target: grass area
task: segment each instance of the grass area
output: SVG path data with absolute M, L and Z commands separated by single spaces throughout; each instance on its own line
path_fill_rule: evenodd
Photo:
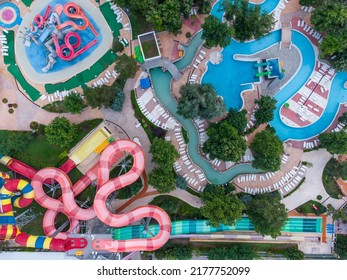
M 154 26 L 146 21 L 145 17 L 142 15 L 137 14 L 132 12 L 131 11 L 128 15 L 130 20 L 132 29 L 133 39 L 137 39 L 137 36 L 140 34 L 146 33 L 151 31 L 154 30 Z
M 292 190 L 290 192 L 283 196 L 283 198 L 285 198 L 289 196 L 295 192 L 295 191 L 299 189 L 302 184 L 304 183 L 305 179 L 305 177 L 303 178 L 302 179 L 298 185 Z
M 181 128 L 181 132 L 184 140 L 187 145 L 189 142 L 189 137 L 186 130 L 182 127 Z
M 135 92 L 133 89 L 131 92 L 131 100 L 132 106 L 134 110 L 134 114 L 137 119 L 141 124 L 147 135 L 150 141 L 151 143 L 155 137 L 162 138 L 164 138 L 166 131 L 156 126 L 147 119 L 143 114 L 138 105 L 136 99 Z
M 347 236 L 338 234 L 336 236 L 335 253 L 342 259 L 346 260 L 347 258 Z
M 322 179 L 324 187 L 327 193 L 333 198 L 338 199 L 342 195 L 336 182 L 336 180 L 340 177 L 345 180 L 347 179 L 347 162 L 343 162 L 341 163 L 336 160 L 337 159 L 331 158 L 326 165 L 324 169 Z
M 61 148 L 50 144 L 47 139 L 43 133 L 33 134 L 25 151 L 14 155 L 14 159 L 15 158 L 31 166 L 36 169 L 40 169 L 46 167 L 52 166 L 55 167 L 62 163 L 62 161 L 66 156 L 69 150 L 72 148 L 88 134 L 88 133 L 102 122 L 102 119 L 95 119 L 91 120 L 85 121 L 77 125 L 77 132 L 76 137 L 72 144 L 66 149 Z M 0 138 L 6 138 L 10 131 L 0 131 Z M 28 133 L 26 132 L 17 132 L 20 133 Z
M 65 101 L 55 101 L 57 102 L 49 103 L 41 108 L 49 112 L 60 113 L 64 113 L 69 112 L 65 109 L 64 102 Z
M 166 210 L 172 220 L 198 219 L 205 219 L 201 214 L 200 210 L 199 208 L 195 208 L 191 206 L 185 202 L 175 197 L 165 195 L 161 195 L 154 198 L 149 204 L 153 205 L 158 206 Z M 174 213 L 167 207 L 168 203 L 175 205 L 179 206 L 174 210 L 178 210 Z
M 318 216 L 325 213 L 327 210 L 325 206 L 324 206 L 320 203 L 316 201 L 311 200 L 296 208 L 296 211 L 304 215 L 311 214 L 311 213 L 316 215 L 317 216 Z M 314 204 L 317 208 L 317 210 L 316 211 L 313 207 Z
M 144 54 L 145 59 L 151 58 L 154 57 L 159 56 L 159 54 L 156 43 L 154 38 L 151 38 L 153 39 L 147 41 L 141 42 L 142 47 Z

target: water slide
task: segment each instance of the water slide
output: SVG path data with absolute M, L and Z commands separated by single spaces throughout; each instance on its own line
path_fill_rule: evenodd
M 72 238 L 65 240 L 54 238 L 50 238 L 46 236 L 33 236 L 20 231 L 16 223 L 13 212 L 13 207 L 22 208 L 29 206 L 33 202 L 34 196 L 34 191 L 31 185 L 26 181 L 19 179 L 12 179 L 5 173 L 0 172 L 0 176 L 1 180 L 0 187 L 0 240 L 7 240 L 14 239 L 16 243 L 21 246 L 39 249 L 48 249 L 52 251 L 65 251 L 76 248 L 85 248 L 87 244 L 87 240 L 83 238 Z
M 260 72 L 255 75 L 257 77 L 269 75 L 271 75 L 271 71 L 266 71 L 264 72 Z
M 269 66 L 271 64 L 268 62 L 261 62 L 263 63 L 258 63 L 253 66 L 256 68 L 265 66 Z
M 108 239 L 97 239 L 93 241 L 92 245 L 95 250 L 105 250 L 111 252 L 151 251 L 160 248 L 167 242 L 170 237 L 171 231 L 171 220 L 165 211 L 158 207 L 154 206 L 147 206 L 139 207 L 127 213 L 121 214 L 113 214 L 107 209 L 106 202 L 109 195 L 113 192 L 129 185 L 136 181 L 141 175 L 144 170 L 145 162 L 144 152 L 138 144 L 132 141 L 126 140 L 120 140 L 113 143 L 106 148 L 102 154 L 99 162 L 98 177 L 98 189 L 94 201 L 94 207 L 97 217 L 104 223 L 113 227 L 123 227 L 147 217 L 154 218 L 159 223 L 159 231 L 155 236 L 147 239 L 116 240 Z M 133 166 L 127 173 L 113 179 L 109 180 L 109 175 L 111 168 L 111 159 L 121 151 L 125 151 L 133 156 Z
M 32 179 L 35 174 L 38 171 L 33 168 L 19 161 L 8 156 L 2 156 L 2 158 L 0 154 L 0 163 L 1 163 L 13 171 L 22 175 L 29 179 Z
M 207 220 L 185 220 L 172 222 L 171 238 L 181 235 L 198 234 L 208 234 L 220 232 L 241 231 L 254 231 L 254 227 L 248 217 L 244 217 L 233 226 L 225 225 L 221 225 L 217 228 L 209 225 Z M 282 229 L 282 232 L 299 233 L 322 233 L 322 217 L 311 218 L 295 217 L 290 217 L 286 224 Z M 111 232 L 112 236 L 114 240 L 119 240 L 141 238 L 148 238 L 158 233 L 160 227 L 156 224 L 150 224 L 146 230 L 143 225 L 137 225 L 114 229 Z
M 97 38 L 98 34 L 98 33 L 83 11 L 77 4 L 72 2 L 69 2 L 64 5 L 63 12 L 70 18 L 75 19 L 79 19 L 83 21 L 83 25 L 79 25 L 72 21 L 65 21 L 64 23 L 56 25 L 56 28 L 60 30 L 68 26 L 73 26 L 75 29 L 80 30 L 84 30 L 88 27 L 90 27 L 93 33 Z

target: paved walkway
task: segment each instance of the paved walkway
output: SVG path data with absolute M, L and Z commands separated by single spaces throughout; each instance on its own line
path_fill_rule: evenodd
M 0 91 L 0 99 L 7 98 L 9 103 L 18 103 L 18 108 L 14 110 L 13 114 L 8 113 L 8 108 L 6 104 L 0 103 L 1 117 L 0 130 L 30 130 L 30 124 L 32 121 L 36 121 L 41 124 L 45 125 L 51 122 L 51 120 L 58 116 L 64 116 L 70 120 L 71 122 L 78 123 L 82 121 L 92 119 L 99 118 L 103 117 L 99 110 L 93 110 L 89 107 L 84 110 L 82 114 L 79 115 L 51 113 L 44 110 L 34 104 L 25 97 L 22 93 L 18 91 L 14 84 L 10 81 L 0 76 L 0 82 L 1 86 Z
M 323 185 L 322 180 L 322 176 L 324 168 L 326 164 L 331 158 L 331 154 L 324 149 L 321 149 L 306 153 L 305 152 L 302 158 L 302 161 L 306 161 L 312 164 L 312 167 L 307 169 L 305 182 L 294 193 L 287 197 L 282 200 L 286 207 L 289 211 L 293 210 L 306 202 L 310 200 L 317 200 L 317 196 L 321 194 L 323 205 L 327 206 L 328 204 L 332 204 L 336 208 L 341 207 L 346 201 L 342 199 L 334 199 L 329 196 L 326 192 Z
M 133 109 L 131 104 L 130 93 L 134 86 L 134 80 L 129 79 L 126 84 L 124 88 L 125 99 L 122 112 L 116 112 L 110 109 L 102 109 L 101 112 L 104 118 L 109 121 L 116 125 L 110 125 L 110 131 L 121 138 L 130 138 L 131 140 L 136 136 L 140 141 L 141 145 L 144 150 L 146 159 L 146 164 L 145 169 L 148 174 L 153 168 L 152 157 L 149 151 L 150 147 L 150 143 L 146 133 L 142 127 L 137 125 L 140 122 L 135 118 Z M 128 135 L 124 135 L 124 131 L 118 127 L 123 128 Z

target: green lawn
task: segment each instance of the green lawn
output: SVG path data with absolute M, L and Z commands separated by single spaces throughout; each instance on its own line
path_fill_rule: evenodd
M 298 212 L 304 215 L 310 214 L 312 213 L 318 216 L 325 213 L 327 210 L 325 206 L 316 201 L 311 200 L 296 208 L 297 212 Z M 313 207 L 314 204 L 318 209 L 319 210 L 315 210 Z
M 152 39 L 141 43 L 144 54 L 145 59 L 146 59 L 158 56 L 159 54 L 156 43 L 154 38 Z
M 161 195 L 154 198 L 149 204 L 165 208 L 165 204 L 169 201 L 179 205 L 179 207 L 177 213 L 168 212 L 169 215 L 172 220 L 176 220 L 195 219 L 205 219 L 201 214 L 200 210 L 199 208 L 195 208 L 191 206 L 185 202 L 175 197 L 165 195 Z
M 340 163 L 336 160 L 333 158 L 331 158 L 326 165 L 324 170 L 323 172 L 322 179 L 324 187 L 327 193 L 333 198 L 338 199 L 341 194 L 341 193 L 336 182 L 336 180 L 340 177 L 345 180 L 347 179 L 347 162 Z

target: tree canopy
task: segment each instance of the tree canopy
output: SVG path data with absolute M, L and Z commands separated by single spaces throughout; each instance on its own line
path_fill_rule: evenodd
M 245 129 L 247 125 L 247 117 L 246 119 L 247 110 L 244 109 L 240 111 L 235 110 L 237 109 L 230 108 L 226 119 L 230 125 L 231 125 L 235 128 L 236 128 L 239 134 L 242 134 Z
M 171 260 L 191 260 L 192 258 L 192 254 L 193 250 L 191 246 L 184 245 L 180 244 L 181 245 L 175 244 L 169 244 L 171 245 L 167 245 L 160 249 L 155 251 L 155 255 L 157 259 L 162 260 L 162 259 Z
M 266 123 L 271 121 L 274 117 L 274 111 L 276 108 L 276 103 L 277 101 L 269 96 L 261 96 L 261 98 L 256 100 L 255 101 L 255 102 L 259 107 L 255 113 L 255 117 L 257 121 L 258 124 Z
M 26 132 L 21 132 L 11 131 L 8 135 L 8 137 L 1 137 L 0 142 L 0 154 L 3 155 L 12 156 L 19 153 L 23 152 L 27 148 L 28 142 L 29 144 L 30 133 Z
M 250 148 L 254 156 L 253 167 L 265 171 L 276 171 L 280 169 L 281 163 L 281 156 L 284 151 L 282 142 L 270 129 L 266 129 L 256 134 L 254 139 L 251 144 Z
M 265 11 L 261 11 L 260 5 L 249 5 L 248 0 L 236 0 L 232 2 L 228 0 L 224 0 L 221 5 L 225 12 L 225 18 L 230 22 L 233 27 L 234 33 L 234 37 L 242 42 L 248 40 L 253 39 L 257 39 L 270 32 L 272 28 L 273 21 L 273 17 Z
M 303 2 L 315 2 L 311 4 L 316 7 L 312 13 L 311 22 L 319 32 L 324 33 L 325 35 L 320 46 L 322 56 L 326 58 L 335 57 L 331 62 L 335 69 L 345 71 L 347 70 L 347 9 L 346 2 L 342 0 L 319 1 L 307 0 Z
M 124 100 L 125 102 L 125 97 L 124 93 L 121 89 L 117 88 L 115 88 L 115 97 L 111 106 L 112 110 L 119 112 L 121 112 L 123 108 Z
M 336 132 L 323 133 L 318 136 L 318 138 L 322 147 L 327 149 L 328 152 L 332 154 L 340 154 L 347 153 L 347 135 L 346 133 L 343 129 L 342 131 Z
M 220 22 L 218 18 L 212 15 L 211 15 L 206 18 L 204 23 L 201 26 L 203 30 L 202 37 L 205 41 L 205 45 L 210 48 L 211 47 L 219 46 L 223 48 L 229 45 L 231 40 L 231 36 L 233 35 L 233 28 L 230 27 L 225 23 Z
M 154 138 L 150 148 L 150 152 L 151 152 L 153 156 L 152 161 L 156 163 L 159 166 L 153 170 L 149 175 L 149 183 L 155 187 L 159 192 L 164 193 L 172 191 L 176 188 L 176 180 L 175 175 L 173 171 L 173 165 L 175 161 L 179 158 L 179 155 L 172 143 L 166 141 L 160 138 Z
M 208 139 L 204 144 L 202 149 L 205 154 L 209 154 L 209 159 L 214 159 L 218 158 L 224 161 L 236 161 L 240 160 L 242 156 L 245 152 L 247 148 L 245 139 L 240 135 L 236 129 L 224 120 L 218 123 L 214 123 L 210 125 L 207 131 Z
M 210 260 L 249 260 L 258 259 L 259 257 L 258 253 L 252 248 L 244 245 L 234 245 L 236 246 L 228 247 L 219 247 L 209 248 L 207 252 L 208 258 Z
M 92 88 L 88 88 L 84 90 L 84 95 L 86 99 L 88 105 L 92 107 L 92 108 L 96 108 L 100 109 L 103 107 L 107 108 L 111 107 L 116 95 L 115 90 L 113 87 L 108 87 L 110 86 L 103 85 L 103 86 Z
M 181 115 L 186 118 L 195 118 L 199 116 L 202 118 L 210 120 L 211 119 L 222 116 L 225 112 L 225 105 L 223 99 L 218 96 L 211 84 L 187 84 L 180 87 L 180 92 L 181 96 L 178 101 L 178 108 L 177 113 Z
M 47 140 L 50 144 L 60 146 L 58 147 L 66 148 L 72 143 L 76 136 L 76 127 L 75 125 L 70 123 L 68 119 L 64 117 L 56 117 L 56 118 L 52 120 L 52 122 L 45 127 L 45 135 L 47 139 Z
M 70 93 L 64 100 L 64 105 L 68 112 L 72 113 L 73 114 L 79 114 L 83 111 L 85 106 L 82 98 L 79 94 L 75 93 Z
M 201 209 L 202 215 L 207 218 L 212 226 L 217 227 L 222 224 L 229 225 L 234 225 L 237 220 L 241 219 L 244 206 L 237 196 L 233 194 L 225 195 L 224 187 L 220 186 L 214 187 L 214 192 L 203 193 L 202 199 L 205 205 Z
M 285 224 L 288 218 L 287 209 L 286 211 L 285 205 L 281 203 L 281 196 L 277 193 L 267 193 L 265 194 L 257 195 L 253 197 L 251 201 L 247 205 L 247 212 L 248 216 L 253 224 L 256 232 L 264 236 L 267 235 L 272 236 L 270 237 L 275 238 L 281 234 L 281 229 Z
M 283 253 L 283 254 L 287 259 L 292 260 L 303 260 L 305 255 L 304 254 L 303 252 L 298 249 L 294 247 L 290 247 L 292 248 L 285 249 Z
M 139 68 L 136 59 L 131 56 L 127 56 L 126 54 L 123 54 L 117 58 L 115 66 L 115 71 L 120 74 L 119 78 L 125 81 L 126 80 L 129 78 L 134 78 L 136 73 Z

